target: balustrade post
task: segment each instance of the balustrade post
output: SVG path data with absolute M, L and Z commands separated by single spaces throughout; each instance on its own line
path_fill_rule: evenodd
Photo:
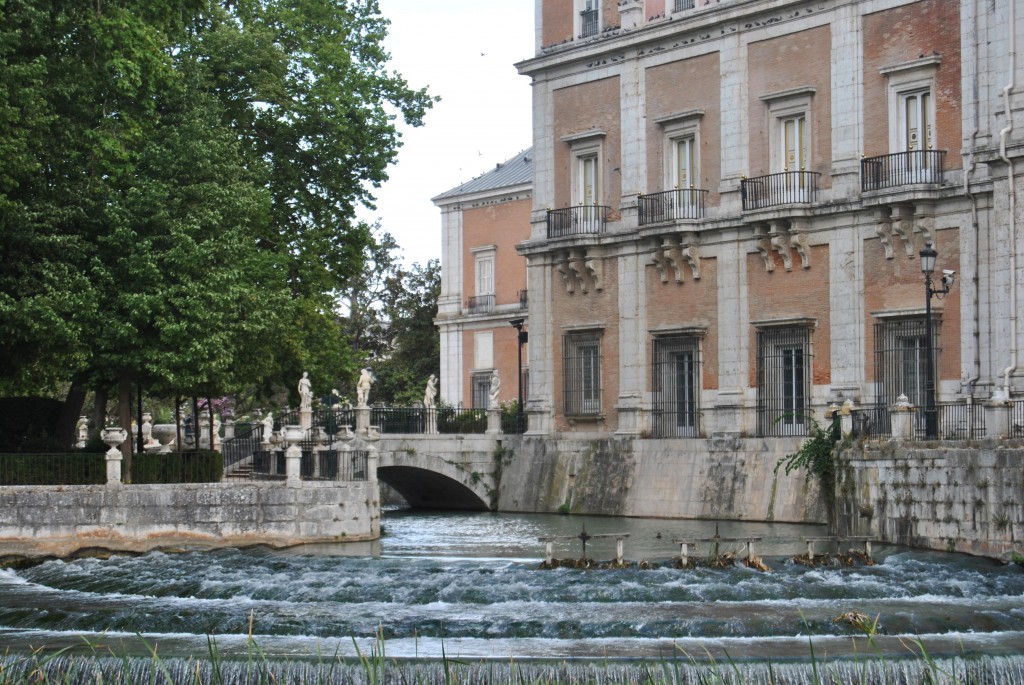
M 897 399 L 896 403 L 890 408 L 890 416 L 892 431 L 893 440 L 908 439 L 912 436 L 913 420 L 913 413 L 915 409 L 910 403 L 906 395 L 901 394 Z
M 297 487 L 301 486 L 301 461 L 302 453 L 298 443 L 303 439 L 304 432 L 301 426 L 293 425 L 289 425 L 283 429 L 283 436 L 287 446 L 285 453 L 286 478 L 286 482 L 289 487 Z
M 1009 416 L 1011 403 L 1003 397 L 997 396 L 984 403 L 986 436 L 1002 438 L 1008 437 L 1010 430 L 1010 425 Z
M 103 429 L 101 436 L 102 440 L 111 448 L 105 453 L 107 478 L 107 485 L 119 485 L 122 481 L 122 466 L 123 456 L 121 452 L 118 448 L 127 438 L 128 432 L 120 427 L 114 426 Z

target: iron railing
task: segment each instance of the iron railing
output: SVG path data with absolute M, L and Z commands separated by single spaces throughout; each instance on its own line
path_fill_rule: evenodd
M 687 189 L 683 188 L 640 196 L 638 204 L 638 222 L 640 226 L 677 220 L 685 220 L 702 219 L 704 215 L 706 198 L 709 191 L 696 189 Z
M 0 485 L 97 485 L 106 483 L 106 466 L 104 453 L 69 453 L 67 454 L 0 454 Z
M 598 205 L 582 205 L 547 211 L 547 234 L 549 239 L 584 234 L 599 234 L 605 232 L 609 207 Z
M 673 12 L 680 12 L 688 10 L 694 9 L 695 5 L 695 0 L 675 0 L 674 3 Z
M 652 387 L 652 406 L 653 436 L 659 438 L 682 437 L 696 438 L 700 436 L 700 399 L 702 383 L 699 340 L 691 336 L 668 336 L 655 338 L 653 342 Z
M 747 211 L 788 204 L 810 204 L 816 202 L 819 172 L 792 171 L 778 173 L 741 180 L 742 210 Z
M 596 332 L 569 333 L 563 336 L 563 394 L 564 416 L 590 416 L 599 415 L 602 409 L 601 346 L 601 334 Z
M 938 428 L 937 440 L 969 440 L 983 438 L 986 434 L 985 408 L 982 404 L 959 402 L 936 403 L 937 424 Z M 921 420 L 914 422 L 913 438 L 921 440 L 928 439 L 927 432 L 927 422 L 924 418 L 928 409 L 919 406 L 917 413 L 921 415 Z
M 917 184 L 940 185 L 944 182 L 944 161 L 946 150 L 914 150 L 861 159 L 862 192 Z
M 1008 407 L 1008 431 L 1009 437 L 1013 437 L 1024 438 L 1024 400 L 1015 400 Z
M 169 484 L 192 483 L 212 483 L 221 482 L 224 472 L 222 455 L 218 452 L 207 450 L 163 453 L 145 453 L 133 455 L 131 463 L 131 483 L 136 484 Z
M 799 436 L 807 434 L 810 424 L 808 420 L 812 361 L 810 349 L 810 329 L 805 327 L 789 327 L 785 328 L 762 328 L 757 331 L 757 352 L 756 363 L 757 385 L 757 436 Z
M 493 312 L 495 305 L 495 294 L 470 296 L 466 302 L 466 314 L 485 313 Z
M 584 10 L 580 12 L 581 22 L 580 24 L 581 28 L 580 38 L 584 38 L 589 37 L 597 34 L 599 30 L 599 13 L 596 8 L 591 10 Z
M 891 433 L 890 407 L 883 403 L 857 406 L 851 413 L 853 436 L 867 439 L 889 437 Z

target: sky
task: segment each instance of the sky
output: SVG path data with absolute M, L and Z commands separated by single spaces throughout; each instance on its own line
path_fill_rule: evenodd
M 478 176 L 532 145 L 531 94 L 529 78 L 518 74 L 513 64 L 534 55 L 534 0 L 511 0 L 491 4 L 476 0 L 442 0 L 433 3 L 420 0 L 379 0 L 381 14 L 391 21 L 385 46 L 392 56 L 391 69 L 401 73 L 412 88 L 427 87 L 429 92 L 442 98 L 425 116 L 424 127 L 411 128 L 398 121 L 403 143 L 396 163 L 389 168 L 389 180 L 375 191 L 377 210 L 363 210 L 359 218 L 370 221 L 380 218 L 383 230 L 392 234 L 402 248 L 403 263 L 423 262 L 441 255 L 441 213 L 430 199 Z

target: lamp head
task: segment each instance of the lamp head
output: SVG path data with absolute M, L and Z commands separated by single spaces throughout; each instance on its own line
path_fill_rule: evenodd
M 927 242 L 921 250 L 919 254 L 921 262 L 921 273 L 930 274 L 934 272 L 937 255 L 937 251 L 933 247 L 931 242 Z
M 517 329 L 517 330 L 521 330 L 525 322 L 525 319 L 521 318 L 509 321 L 510 325 Z

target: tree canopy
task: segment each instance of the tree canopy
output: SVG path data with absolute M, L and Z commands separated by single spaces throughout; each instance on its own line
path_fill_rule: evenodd
M 6 0 L 0 4 L 0 220 L 0 392 L 29 392 L 69 383 L 96 387 L 139 382 L 167 396 L 222 393 L 248 383 L 268 390 L 274 378 L 297 376 L 303 369 L 329 378 L 356 364 L 335 311 L 335 296 L 358 278 L 373 233 L 354 217 L 358 205 L 373 206 L 373 188 L 383 182 L 400 146 L 396 117 L 417 126 L 434 100 L 387 68 L 388 56 L 381 44 L 388 27 L 374 0 L 108 0 L 92 3 L 68 3 L 55 0 Z

